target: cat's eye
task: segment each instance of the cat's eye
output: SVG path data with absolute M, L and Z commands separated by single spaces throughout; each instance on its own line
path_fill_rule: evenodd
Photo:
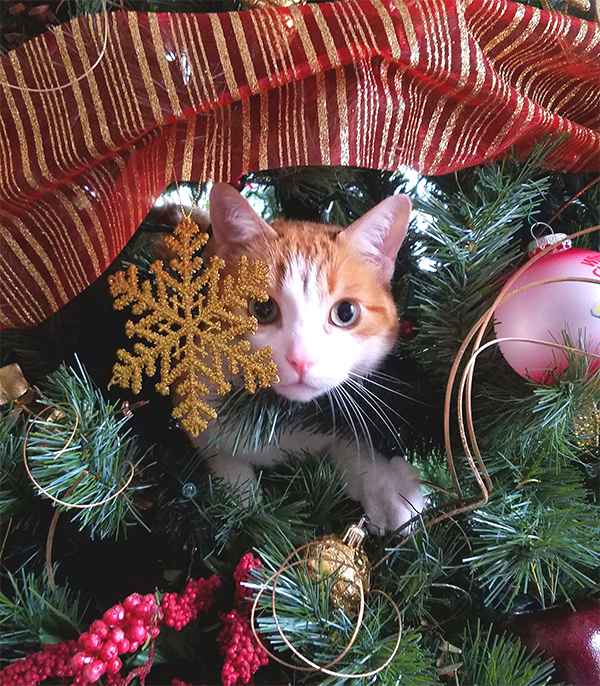
M 249 301 L 249 313 L 257 319 L 260 324 L 267 324 L 275 322 L 279 316 L 279 308 L 276 301 L 270 297 L 265 301 L 258 301 L 253 299 Z
M 346 328 L 356 324 L 360 316 L 360 306 L 356 302 L 348 300 L 342 300 L 334 305 L 331 310 L 330 315 L 331 323 L 338 327 Z

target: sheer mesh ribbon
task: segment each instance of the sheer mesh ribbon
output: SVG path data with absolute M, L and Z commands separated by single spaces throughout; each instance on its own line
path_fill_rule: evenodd
M 595 170 L 600 160 L 600 31 L 595 24 L 502 0 L 362 0 L 225 14 L 183 14 L 109 13 L 106 49 L 96 68 L 90 70 L 104 46 L 104 15 L 82 16 L 4 55 L 0 61 L 0 80 L 21 88 L 4 86 L 0 119 L 1 201 L 0 324 L 6 327 L 35 325 L 65 304 L 99 276 L 114 259 L 164 188 L 174 180 L 232 180 L 251 170 L 300 165 L 351 165 L 394 170 L 406 164 L 426 174 L 445 173 L 501 156 L 511 146 L 524 156 L 543 135 L 553 139 L 569 134 L 547 162 L 562 172 Z

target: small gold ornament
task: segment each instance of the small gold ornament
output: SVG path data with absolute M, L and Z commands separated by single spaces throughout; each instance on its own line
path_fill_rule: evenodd
M 296 5 L 305 5 L 308 0 L 242 0 L 242 5 L 248 10 L 270 8 L 281 8 L 290 7 Z
M 600 410 L 597 403 L 591 401 L 588 405 L 583 408 L 574 416 L 574 430 L 577 445 L 584 450 L 589 450 L 599 447 L 600 421 Z
M 17 363 L 14 363 L 0 368 L 0 405 L 6 404 L 13 401 L 21 399 L 26 395 L 30 388 L 29 384 L 25 378 L 21 369 Z
M 308 547 L 306 552 L 308 568 L 316 575 L 321 576 L 335 575 L 331 590 L 332 600 L 348 614 L 356 612 L 360 604 L 361 596 L 361 583 L 363 594 L 370 590 L 370 581 L 371 565 L 362 548 L 366 532 L 364 528 L 364 517 L 359 523 L 349 526 L 342 538 L 336 535 L 327 535 L 320 538 Z
M 269 297 L 265 290 L 269 279 L 269 266 L 257 260 L 250 261 L 245 257 L 240 257 L 236 276 L 228 275 L 220 281 L 225 262 L 215 255 L 203 270 L 203 260 L 198 254 L 210 237 L 187 217 L 175 228 L 174 236 L 165 238 L 167 247 L 177 256 L 170 261 L 171 271 L 166 271 L 161 261 L 155 262 L 150 269 L 156 284 L 146 281 L 139 285 L 136 267 L 131 265 L 127 272 L 120 272 L 109 278 L 110 291 L 115 300 L 114 309 L 122 309 L 131 304 L 133 315 L 145 315 L 135 323 L 131 320 L 126 323 L 126 332 L 129 337 L 137 336 L 144 341 L 135 343 L 133 354 L 121 349 L 116 352 L 120 361 L 114 365 L 110 385 L 116 384 L 137 394 L 141 390 L 143 373 L 153 377 L 160 359 L 160 381 L 155 388 L 163 395 L 169 394 L 171 385 L 178 382 L 172 416 L 180 420 L 185 429 L 194 436 L 207 427 L 207 420 L 217 416 L 216 411 L 200 396 L 207 396 L 211 390 L 201 377 L 211 381 L 219 396 L 231 391 L 231 384 L 226 380 L 223 358 L 230 374 L 243 373 L 246 389 L 253 394 L 258 386 L 267 387 L 279 381 L 275 364 L 270 358 L 272 350 L 268 345 L 250 353 L 250 343 L 241 336 L 257 332 L 257 319 L 246 315 L 248 298 L 264 301 Z

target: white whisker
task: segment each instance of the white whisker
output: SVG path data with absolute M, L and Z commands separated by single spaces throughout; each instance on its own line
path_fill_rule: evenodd
M 346 381 L 350 383 L 355 390 L 356 388 L 360 395 L 368 394 L 377 404 L 381 409 L 385 408 L 398 417 L 398 418 L 403 419 L 402 415 L 398 412 L 392 407 L 380 398 L 379 396 L 364 385 L 353 379 L 350 378 Z
M 345 400 L 341 395 L 342 388 L 343 387 L 339 386 L 334 389 L 334 397 L 337 401 L 343 416 L 347 419 L 348 422 L 354 436 L 357 448 L 358 456 L 360 456 L 360 442 L 355 424 L 352 415 L 349 410 Z
M 371 374 L 378 374 L 384 379 L 392 380 L 398 383 L 398 380 L 389 375 L 380 374 L 376 372 L 372 372 L 367 376 L 358 374 L 353 372 L 349 372 L 349 375 L 383 389 L 400 397 L 405 398 L 415 403 L 425 405 L 426 403 L 410 396 L 386 385 L 376 382 L 371 378 Z
M 370 432 L 367 424 L 363 416 L 361 407 L 344 386 L 340 386 L 339 390 L 345 395 L 348 401 L 348 405 L 353 409 L 356 418 L 361 426 L 364 437 L 367 443 L 372 457 L 374 457 L 375 450 Z
M 331 392 L 329 389 L 326 393 L 326 394 L 328 398 L 331 409 L 332 417 L 332 428 L 334 435 L 336 432 L 336 414 Z
M 414 425 L 407 420 L 403 415 L 399 413 L 386 403 L 368 388 L 362 384 L 359 384 L 353 380 L 355 384 L 370 395 L 378 404 L 381 407 L 382 411 L 384 407 L 388 409 L 399 418 L 403 421 L 402 422 L 418 433 Z M 386 390 L 393 390 L 374 382 L 370 378 L 351 373 L 352 376 L 359 378 L 364 381 L 367 381 Z M 416 400 L 399 393 L 397 394 L 408 398 L 414 402 L 425 405 L 426 403 Z M 394 432 L 398 445 L 403 446 L 397 435 L 397 428 Z
M 373 410 L 383 423 L 393 437 L 396 443 L 401 446 L 398 436 L 399 431 L 390 418 L 386 413 L 384 409 L 385 404 L 375 395 L 357 382 L 349 378 L 349 381 L 354 389 Z M 399 417 L 401 416 L 391 408 L 388 408 Z M 376 426 L 375 422 L 371 419 L 372 423 Z

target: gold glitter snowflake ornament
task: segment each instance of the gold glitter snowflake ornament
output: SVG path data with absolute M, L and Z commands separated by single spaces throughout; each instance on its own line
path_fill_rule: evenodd
M 269 278 L 269 266 L 257 260 L 250 261 L 245 257 L 240 258 L 235 276 L 228 275 L 221 281 L 221 274 L 226 262 L 214 256 L 203 270 L 203 259 L 197 254 L 208 241 L 208 235 L 187 217 L 174 230 L 174 236 L 166 238 L 167 247 L 176 255 L 170 262 L 169 272 L 159 260 L 150 267 L 155 283 L 148 281 L 139 284 L 135 265 L 109 278 L 110 290 L 115 300 L 114 309 L 123 309 L 131 304 L 133 315 L 144 315 L 136 322 L 126 322 L 127 337 L 137 336 L 145 342 L 135 342 L 133 354 L 121 349 L 117 351 L 118 362 L 114 365 L 111 383 L 140 393 L 144 371 L 150 377 L 156 373 L 157 363 L 160 358 L 160 381 L 155 387 L 163 396 L 168 394 L 173 383 L 179 381 L 175 388 L 178 401 L 172 413 L 190 434 L 196 436 L 207 427 L 207 420 L 217 417 L 216 411 L 202 398 L 209 395 L 211 389 L 204 379 L 212 383 L 217 394 L 222 395 L 232 390 L 226 378 L 226 371 L 233 375 L 243 373 L 246 389 L 253 394 L 258 386 L 267 387 L 279 381 L 275 364 L 270 358 L 273 350 L 267 346 L 250 353 L 250 342 L 242 338 L 246 334 L 256 332 L 258 324 L 255 318 L 247 315 L 247 301 L 251 298 L 264 302 L 268 297 L 265 291 Z

